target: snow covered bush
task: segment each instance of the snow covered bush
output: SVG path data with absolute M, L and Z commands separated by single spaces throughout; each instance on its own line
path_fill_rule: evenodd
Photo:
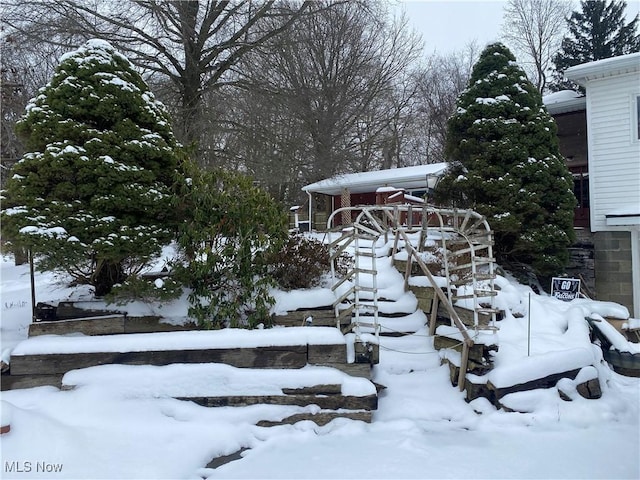
M 279 286 L 286 290 L 310 288 L 319 285 L 324 277 L 330 271 L 330 255 L 328 246 L 317 240 L 301 235 L 294 235 L 289 238 L 280 251 L 269 256 L 267 260 L 271 274 Z M 350 259 L 344 253 L 338 260 L 338 272 L 345 275 Z
M 437 188 L 436 194 L 439 201 L 453 204 L 458 207 L 471 208 L 486 216 L 495 233 L 498 262 L 513 261 L 531 265 L 538 275 L 551 276 L 562 272 L 569 259 L 568 248 L 574 240 L 573 215 L 576 201 L 573 192 L 573 180 L 558 147 L 556 123 L 544 108 L 541 95 L 516 63 L 513 54 L 500 43 L 487 46 L 474 67 L 468 88 L 458 97 L 456 113 L 449 119 L 445 153 L 452 164 Z
M 104 297 L 108 304 L 125 305 L 133 301 L 154 302 L 167 302 L 178 298 L 184 291 L 184 286 L 181 282 L 169 276 L 162 278 L 147 278 L 143 276 L 130 275 L 123 283 L 114 285 L 110 293 Z
M 23 137 L 27 152 L 14 167 L 5 192 L 2 207 L 2 236 L 16 247 L 29 246 L 37 256 L 39 269 L 67 272 L 78 283 L 94 285 L 97 297 L 107 294 L 115 284 L 138 272 L 159 254 L 161 247 L 171 239 L 176 229 L 172 207 L 173 187 L 178 180 L 178 146 L 171 129 L 168 114 L 129 61 L 104 40 L 90 40 L 80 48 L 63 56 L 51 80 L 27 106 L 25 114 L 17 125 L 17 132 Z
M 270 306 L 274 303 L 269 291 L 274 283 L 268 272 L 266 257 L 280 249 L 287 235 L 287 217 L 285 211 L 264 191 L 254 186 L 251 179 L 238 173 L 220 170 L 204 171 L 193 165 L 189 165 L 190 180 L 179 197 L 178 211 L 183 219 L 178 238 L 182 259 L 173 269 L 191 290 L 189 296 L 190 306 L 189 313 L 204 328 L 243 327 L 253 327 L 268 320 Z

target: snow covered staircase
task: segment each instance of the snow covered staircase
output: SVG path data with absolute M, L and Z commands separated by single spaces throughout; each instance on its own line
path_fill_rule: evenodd
M 182 401 L 189 401 L 205 407 L 241 407 L 257 405 L 269 406 L 258 425 L 269 426 L 291 423 L 303 420 L 311 420 L 322 425 L 336 418 L 346 418 L 370 422 L 373 410 L 377 409 L 377 393 L 375 385 L 365 379 L 350 376 L 331 368 L 308 365 L 299 369 L 271 369 L 239 368 L 224 364 L 205 363 L 201 364 L 173 364 L 161 367 L 156 366 L 106 365 L 71 371 L 64 376 L 62 388 L 66 390 L 85 388 L 103 390 L 106 395 L 116 395 L 128 398 L 171 398 Z
M 489 330 L 495 330 L 496 315 L 501 311 L 494 306 L 493 298 L 497 295 L 494 285 L 495 275 L 495 259 L 493 255 L 493 234 L 486 221 L 483 217 L 470 210 L 453 210 L 445 214 L 446 224 L 450 225 L 457 236 L 447 241 L 448 246 L 445 250 L 447 254 L 446 273 L 450 285 L 456 288 L 455 292 L 451 292 L 450 297 L 453 303 L 472 311 L 471 325 L 476 329 Z
M 353 264 L 343 276 L 332 285 L 331 289 L 336 296 L 333 306 L 338 329 L 343 324 L 345 319 L 351 319 L 342 330 L 344 334 L 354 330 L 358 336 L 360 327 L 369 327 L 376 336 L 379 332 L 378 313 L 377 261 L 376 242 L 383 231 L 377 224 L 367 225 L 363 223 L 355 223 L 352 227 L 343 229 L 342 234 L 339 238 L 329 244 L 332 276 L 335 280 L 339 259 L 350 246 L 353 253 Z M 368 313 L 366 321 L 361 321 L 361 313 Z M 363 266 L 364 258 L 369 262 Z
M 407 219 L 407 206 L 396 206 L 383 210 L 396 237 L 393 252 L 402 244 L 407 252 L 405 284 L 409 289 L 411 282 L 412 266 L 414 262 L 419 266 L 418 270 L 426 279 L 426 287 L 433 291 L 432 302 L 428 306 L 430 318 L 430 336 L 436 335 L 436 322 L 443 317 L 448 319 L 459 355 L 452 355 L 448 362 L 457 367 L 454 380 L 452 371 L 452 382 L 464 391 L 466 375 L 473 363 L 470 359 L 471 354 L 483 359 L 484 348 L 478 353 L 475 342 L 481 330 L 496 331 L 495 322 L 498 311 L 494 306 L 495 291 L 493 282 L 495 278 L 492 250 L 493 242 L 491 230 L 484 217 L 471 210 L 441 209 L 425 206 L 422 210 L 418 242 L 416 246 L 409 235 L 415 228 L 408 228 L 402 221 Z M 436 279 L 423 259 L 423 253 L 430 235 L 439 238 L 442 269 L 444 273 L 444 283 Z M 472 371 L 491 367 L 482 360 Z M 461 317 L 465 311 L 471 312 L 471 319 L 465 322 Z M 489 319 L 481 323 L 481 319 Z
M 132 389 L 140 394 L 155 398 L 168 397 L 192 401 L 204 406 L 240 406 L 260 404 L 296 407 L 283 410 L 288 414 L 277 419 L 265 418 L 270 422 L 280 422 L 293 415 L 323 422 L 339 417 L 371 421 L 371 411 L 377 408 L 377 390 L 366 373 L 360 377 L 343 372 L 351 365 L 348 361 L 350 346 L 342 333 L 334 327 L 294 328 L 257 330 L 229 329 L 213 331 L 189 331 L 87 336 L 46 335 L 33 337 L 19 344 L 11 354 L 10 374 L 2 377 L 2 388 L 27 388 L 40 385 L 52 385 L 65 388 L 79 388 L 90 383 L 125 394 Z
M 390 239 L 393 232 L 383 210 L 377 207 L 347 207 L 336 211 L 328 221 L 331 225 L 333 216 L 338 215 L 344 210 L 351 210 L 354 220 L 351 225 L 339 227 L 339 238 L 332 241 L 331 236 L 333 231 L 329 229 L 329 244 L 331 255 L 331 268 L 334 281 L 332 288 L 336 297 L 334 304 L 336 323 L 345 332 L 353 331 L 357 336 L 370 333 L 377 340 L 380 335 L 389 336 L 397 336 L 414 333 L 422 328 L 426 322 L 426 317 L 418 309 L 416 299 L 402 287 L 402 278 L 392 264 Z M 337 264 L 345 253 L 350 257 L 352 265 L 346 272 L 338 272 Z
M 384 235 L 386 240 L 392 232 L 395 237 L 392 257 L 401 241 L 408 253 L 407 268 L 403 287 L 408 286 L 412 262 L 416 262 L 434 292 L 435 306 L 431 312 L 430 328 L 435 329 L 438 301 L 462 336 L 462 357 L 460 361 L 459 385 L 463 390 L 469 351 L 474 343 L 453 303 L 472 299 L 473 327 L 476 331 L 480 328 L 479 315 L 489 313 L 492 327 L 495 323 L 495 313 L 493 309 L 493 265 L 491 232 L 485 219 L 476 212 L 440 209 L 425 206 L 416 212 L 413 205 L 380 205 L 376 206 L 346 207 L 335 211 L 327 222 L 330 226 L 335 215 L 348 211 L 351 218 L 355 215 L 353 224 L 342 228 L 342 235 L 338 240 L 329 242 L 332 272 L 335 279 L 335 264 L 342 253 L 353 243 L 354 267 L 334 283 L 333 289 L 336 293 L 335 309 L 337 325 L 341 326 L 343 315 L 351 318 L 351 329 L 356 333 L 356 343 L 359 342 L 363 327 L 373 327 L 377 345 L 380 332 L 378 291 L 376 277 L 375 252 L 370 256 L 374 258 L 370 269 L 363 269 L 360 264 L 361 252 L 359 245 L 360 239 L 368 240 L 375 248 L 377 240 Z M 441 237 L 446 277 L 446 295 L 421 257 L 421 252 L 428 236 L 429 221 L 433 218 L 437 221 L 435 229 Z M 374 306 L 374 324 L 369 326 L 361 321 L 360 315 L 363 305 L 361 294 L 368 291 L 362 288 L 361 273 L 372 276 L 372 301 L 368 306 Z M 452 239 L 467 243 L 464 249 L 458 248 L 462 255 L 469 254 L 469 263 L 458 261 L 454 263 L 447 258 L 448 247 L 447 242 Z M 463 269 L 470 269 L 470 279 L 462 275 L 454 276 L 463 279 L 465 288 L 471 280 L 471 291 L 460 293 L 461 287 L 455 289 L 448 268 L 456 269 L 460 275 Z M 420 236 L 417 248 L 413 245 L 409 234 L 418 232 Z M 420 217 L 420 222 L 414 222 L 415 213 Z M 349 301 L 346 308 L 339 307 Z M 484 262 L 488 268 L 479 267 Z M 480 282 L 489 282 L 488 286 Z M 348 288 L 340 290 L 344 285 Z
M 384 235 L 386 240 L 392 233 L 395 237 L 392 256 L 401 242 L 408 253 L 405 287 L 408 287 L 413 264 L 426 275 L 429 285 L 436 290 L 440 290 L 428 268 L 421 259 L 430 231 L 436 233 L 441 242 L 442 265 L 444 269 L 446 293 L 434 303 L 436 310 L 432 315 L 447 316 L 455 326 L 461 329 L 471 327 L 476 330 L 495 330 L 496 315 L 500 312 L 494 306 L 495 289 L 493 283 L 495 278 L 492 233 L 485 218 L 471 210 L 439 209 L 427 206 L 416 208 L 412 205 L 381 205 L 370 207 L 347 207 L 334 212 L 328 221 L 329 226 L 334 216 L 348 210 L 356 214 L 352 225 L 342 228 L 340 239 L 330 242 L 332 272 L 335 278 L 335 264 L 348 247 L 352 247 L 355 266 L 334 283 L 333 290 L 337 292 L 334 306 L 338 326 L 343 326 L 346 318 L 351 318 L 351 328 L 358 334 L 360 327 L 371 327 L 377 336 L 380 332 L 379 313 L 381 309 L 378 287 L 376 281 L 375 251 L 369 255 L 374 259 L 369 269 L 362 268 L 360 259 L 364 254 L 358 242 L 366 241 L 375 247 L 377 240 Z M 366 325 L 360 318 L 360 313 L 366 308 L 373 310 L 373 325 Z M 374 279 L 369 286 L 362 286 L 362 274 L 368 275 Z M 419 234 L 418 245 L 413 245 L 409 234 Z M 372 294 L 371 301 L 363 303 L 363 295 Z

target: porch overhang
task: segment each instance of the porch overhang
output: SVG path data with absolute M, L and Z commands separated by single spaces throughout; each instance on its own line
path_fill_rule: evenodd
M 345 188 L 352 193 L 358 193 L 375 192 L 379 187 L 390 186 L 407 190 L 428 188 L 430 178 L 441 176 L 447 168 L 447 162 L 375 171 L 338 175 L 306 186 L 301 189 L 309 194 L 314 193 L 329 195 L 340 195 Z

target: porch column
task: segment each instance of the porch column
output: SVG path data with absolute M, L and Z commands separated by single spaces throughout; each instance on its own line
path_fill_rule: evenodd
M 341 208 L 349 207 L 351 206 L 350 193 L 347 188 L 343 188 L 341 195 Z M 341 221 L 342 225 L 348 225 L 352 222 L 351 215 L 351 211 L 341 211 Z

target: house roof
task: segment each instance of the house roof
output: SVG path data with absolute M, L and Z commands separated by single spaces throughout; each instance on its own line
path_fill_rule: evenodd
M 352 193 L 358 193 L 375 192 L 379 187 L 390 186 L 398 188 L 410 189 L 427 188 L 427 176 L 442 175 L 446 169 L 447 163 L 439 163 L 391 169 L 340 175 L 305 186 L 302 190 L 309 193 L 320 193 L 330 195 L 339 195 L 345 187 Z
M 586 96 L 572 90 L 563 90 L 543 96 L 543 102 L 549 114 L 556 115 L 584 110 L 586 110 Z
M 640 52 L 614 57 L 586 63 L 574 66 L 567 69 L 564 74 L 567 78 L 583 85 L 589 81 L 610 76 L 620 75 L 637 72 L 640 72 Z

